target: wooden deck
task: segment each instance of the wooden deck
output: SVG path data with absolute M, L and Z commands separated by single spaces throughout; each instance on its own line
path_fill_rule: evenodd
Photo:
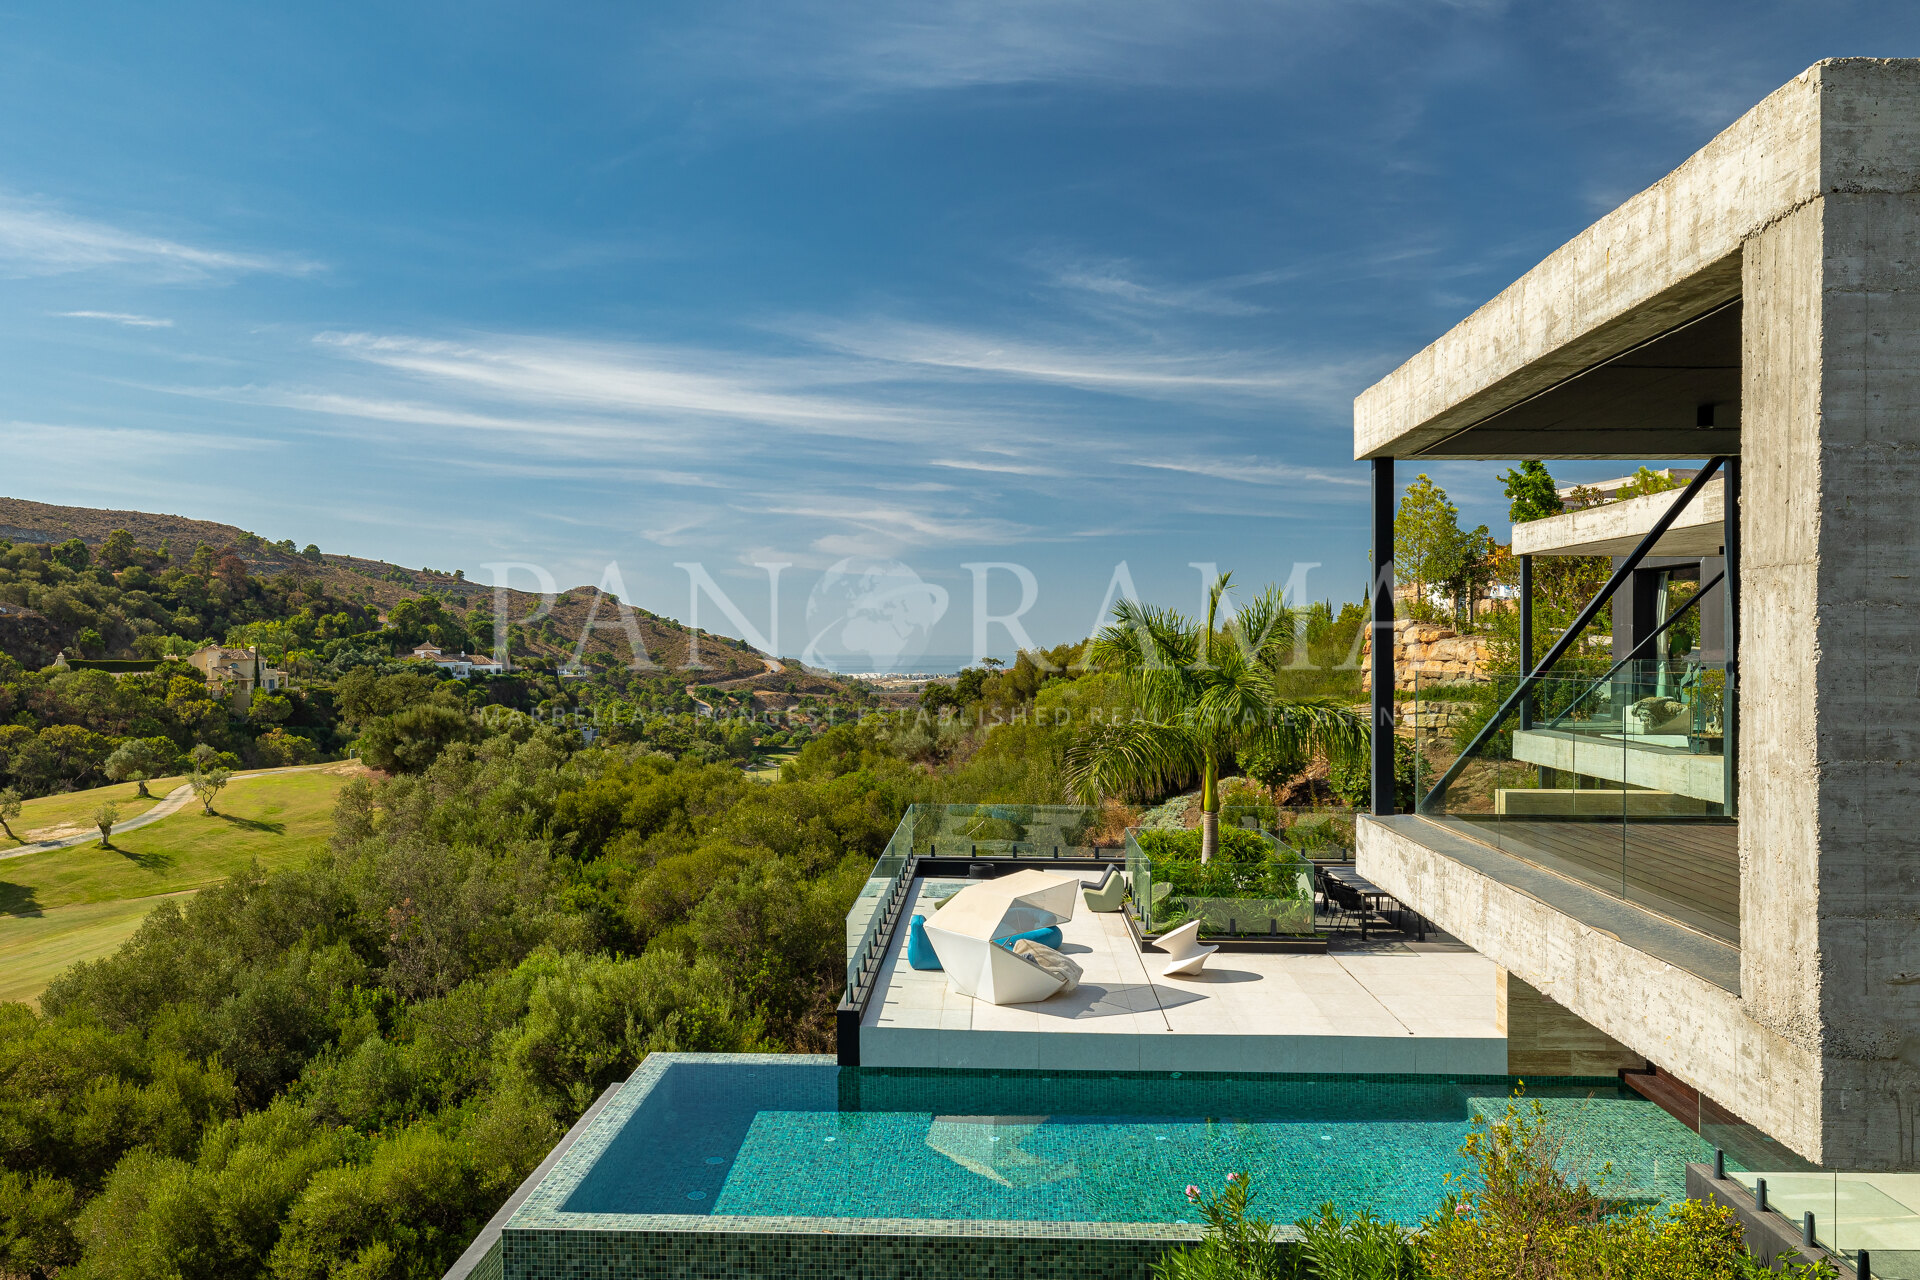
M 1736 944 L 1739 939 L 1739 874 L 1736 821 L 1727 819 L 1605 821 L 1590 819 L 1549 819 L 1475 815 L 1451 815 L 1431 820 L 1510 855 L 1589 884 L 1712 936 Z

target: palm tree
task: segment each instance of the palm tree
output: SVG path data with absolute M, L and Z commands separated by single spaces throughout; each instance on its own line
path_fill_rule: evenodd
M 1365 734 L 1366 721 L 1331 697 L 1288 697 L 1277 691 L 1271 672 L 1284 661 L 1293 640 L 1290 613 L 1272 587 L 1223 626 L 1218 613 L 1232 575 L 1222 575 L 1209 591 L 1205 619 L 1197 624 L 1176 612 L 1123 599 L 1114 606 L 1114 622 L 1092 639 L 1089 656 L 1094 667 L 1120 672 L 1136 713 L 1130 720 L 1088 726 L 1069 747 L 1065 759 L 1066 781 L 1090 804 L 1102 793 L 1156 788 L 1197 773 L 1201 776 L 1202 861 L 1209 860 L 1218 849 L 1220 765 L 1238 753 L 1263 748 L 1298 751 L 1319 747 L 1333 751 L 1354 749 Z

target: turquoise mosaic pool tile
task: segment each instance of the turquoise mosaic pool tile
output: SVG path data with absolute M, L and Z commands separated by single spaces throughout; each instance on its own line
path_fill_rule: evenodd
M 580 1276 L 846 1277 L 907 1276 L 1144 1277 L 1154 1256 L 1200 1234 L 1182 1190 L 1188 1182 L 1217 1186 L 1228 1170 L 1254 1173 L 1260 1212 L 1284 1224 L 1328 1200 L 1411 1222 L 1430 1211 L 1461 1162 L 1457 1151 L 1474 1113 L 1499 1114 L 1514 1082 L 1504 1077 L 1471 1078 L 841 1070 L 825 1057 L 654 1054 L 529 1196 L 502 1233 L 502 1280 L 568 1280 Z M 1530 1090 L 1552 1116 L 1568 1164 L 1594 1172 L 1610 1161 L 1609 1189 L 1623 1200 L 1674 1200 L 1684 1194 L 1684 1160 L 1701 1155 L 1696 1136 L 1610 1079 L 1556 1083 Z

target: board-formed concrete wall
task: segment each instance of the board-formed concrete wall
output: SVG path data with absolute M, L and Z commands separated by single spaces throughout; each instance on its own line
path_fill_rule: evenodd
M 1356 454 L 1391 457 L 1468 423 L 1503 401 L 1562 379 L 1629 336 L 1672 326 L 1675 298 L 1711 303 L 1733 270 L 1742 302 L 1740 673 L 1741 946 L 1738 997 L 1657 962 L 1378 824 L 1362 824 L 1362 870 L 1569 1008 L 1811 1159 L 1842 1169 L 1920 1168 L 1920 643 L 1913 592 L 1920 586 L 1920 61 L 1849 59 L 1820 63 L 1775 93 L 1667 178 L 1592 227 L 1356 402 Z
M 1910 164 L 1888 170 L 1851 164 L 1848 143 L 1893 131 L 1920 145 L 1920 83 L 1909 75 L 1882 77 L 1872 99 L 1838 91 L 1824 95 L 1822 195 L 1785 215 L 1751 240 L 1744 257 L 1742 654 L 1740 778 L 1742 801 L 1742 982 L 1752 1018 L 1821 1056 L 1824 1160 L 1844 1166 L 1920 1166 L 1920 808 L 1920 642 L 1912 596 L 1920 575 L 1920 179 Z

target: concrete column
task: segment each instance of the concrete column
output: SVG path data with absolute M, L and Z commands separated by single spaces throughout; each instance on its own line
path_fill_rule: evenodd
M 1394 563 L 1396 495 L 1393 458 L 1372 460 L 1373 598 L 1372 602 L 1371 687 L 1371 813 L 1386 816 L 1397 812 L 1394 761 L 1394 694 L 1396 682 L 1394 659 Z
M 1861 122 L 1835 114 L 1824 145 L 1820 194 L 1754 233 L 1743 250 L 1743 498 L 1739 514 L 1740 741 L 1742 1002 L 1751 1018 L 1811 1059 L 1815 1079 L 1753 1081 L 1776 1098 L 1812 1090 L 1803 1117 L 1816 1132 L 1780 1135 L 1811 1157 L 1839 1168 L 1920 1168 L 1920 747 L 1920 617 L 1913 600 L 1920 577 L 1920 226 L 1920 181 L 1905 173 L 1850 174 L 1843 132 Z M 1875 104 L 1890 119 L 1920 118 L 1920 96 Z M 1780 1061 L 1755 1067 L 1775 1076 Z

